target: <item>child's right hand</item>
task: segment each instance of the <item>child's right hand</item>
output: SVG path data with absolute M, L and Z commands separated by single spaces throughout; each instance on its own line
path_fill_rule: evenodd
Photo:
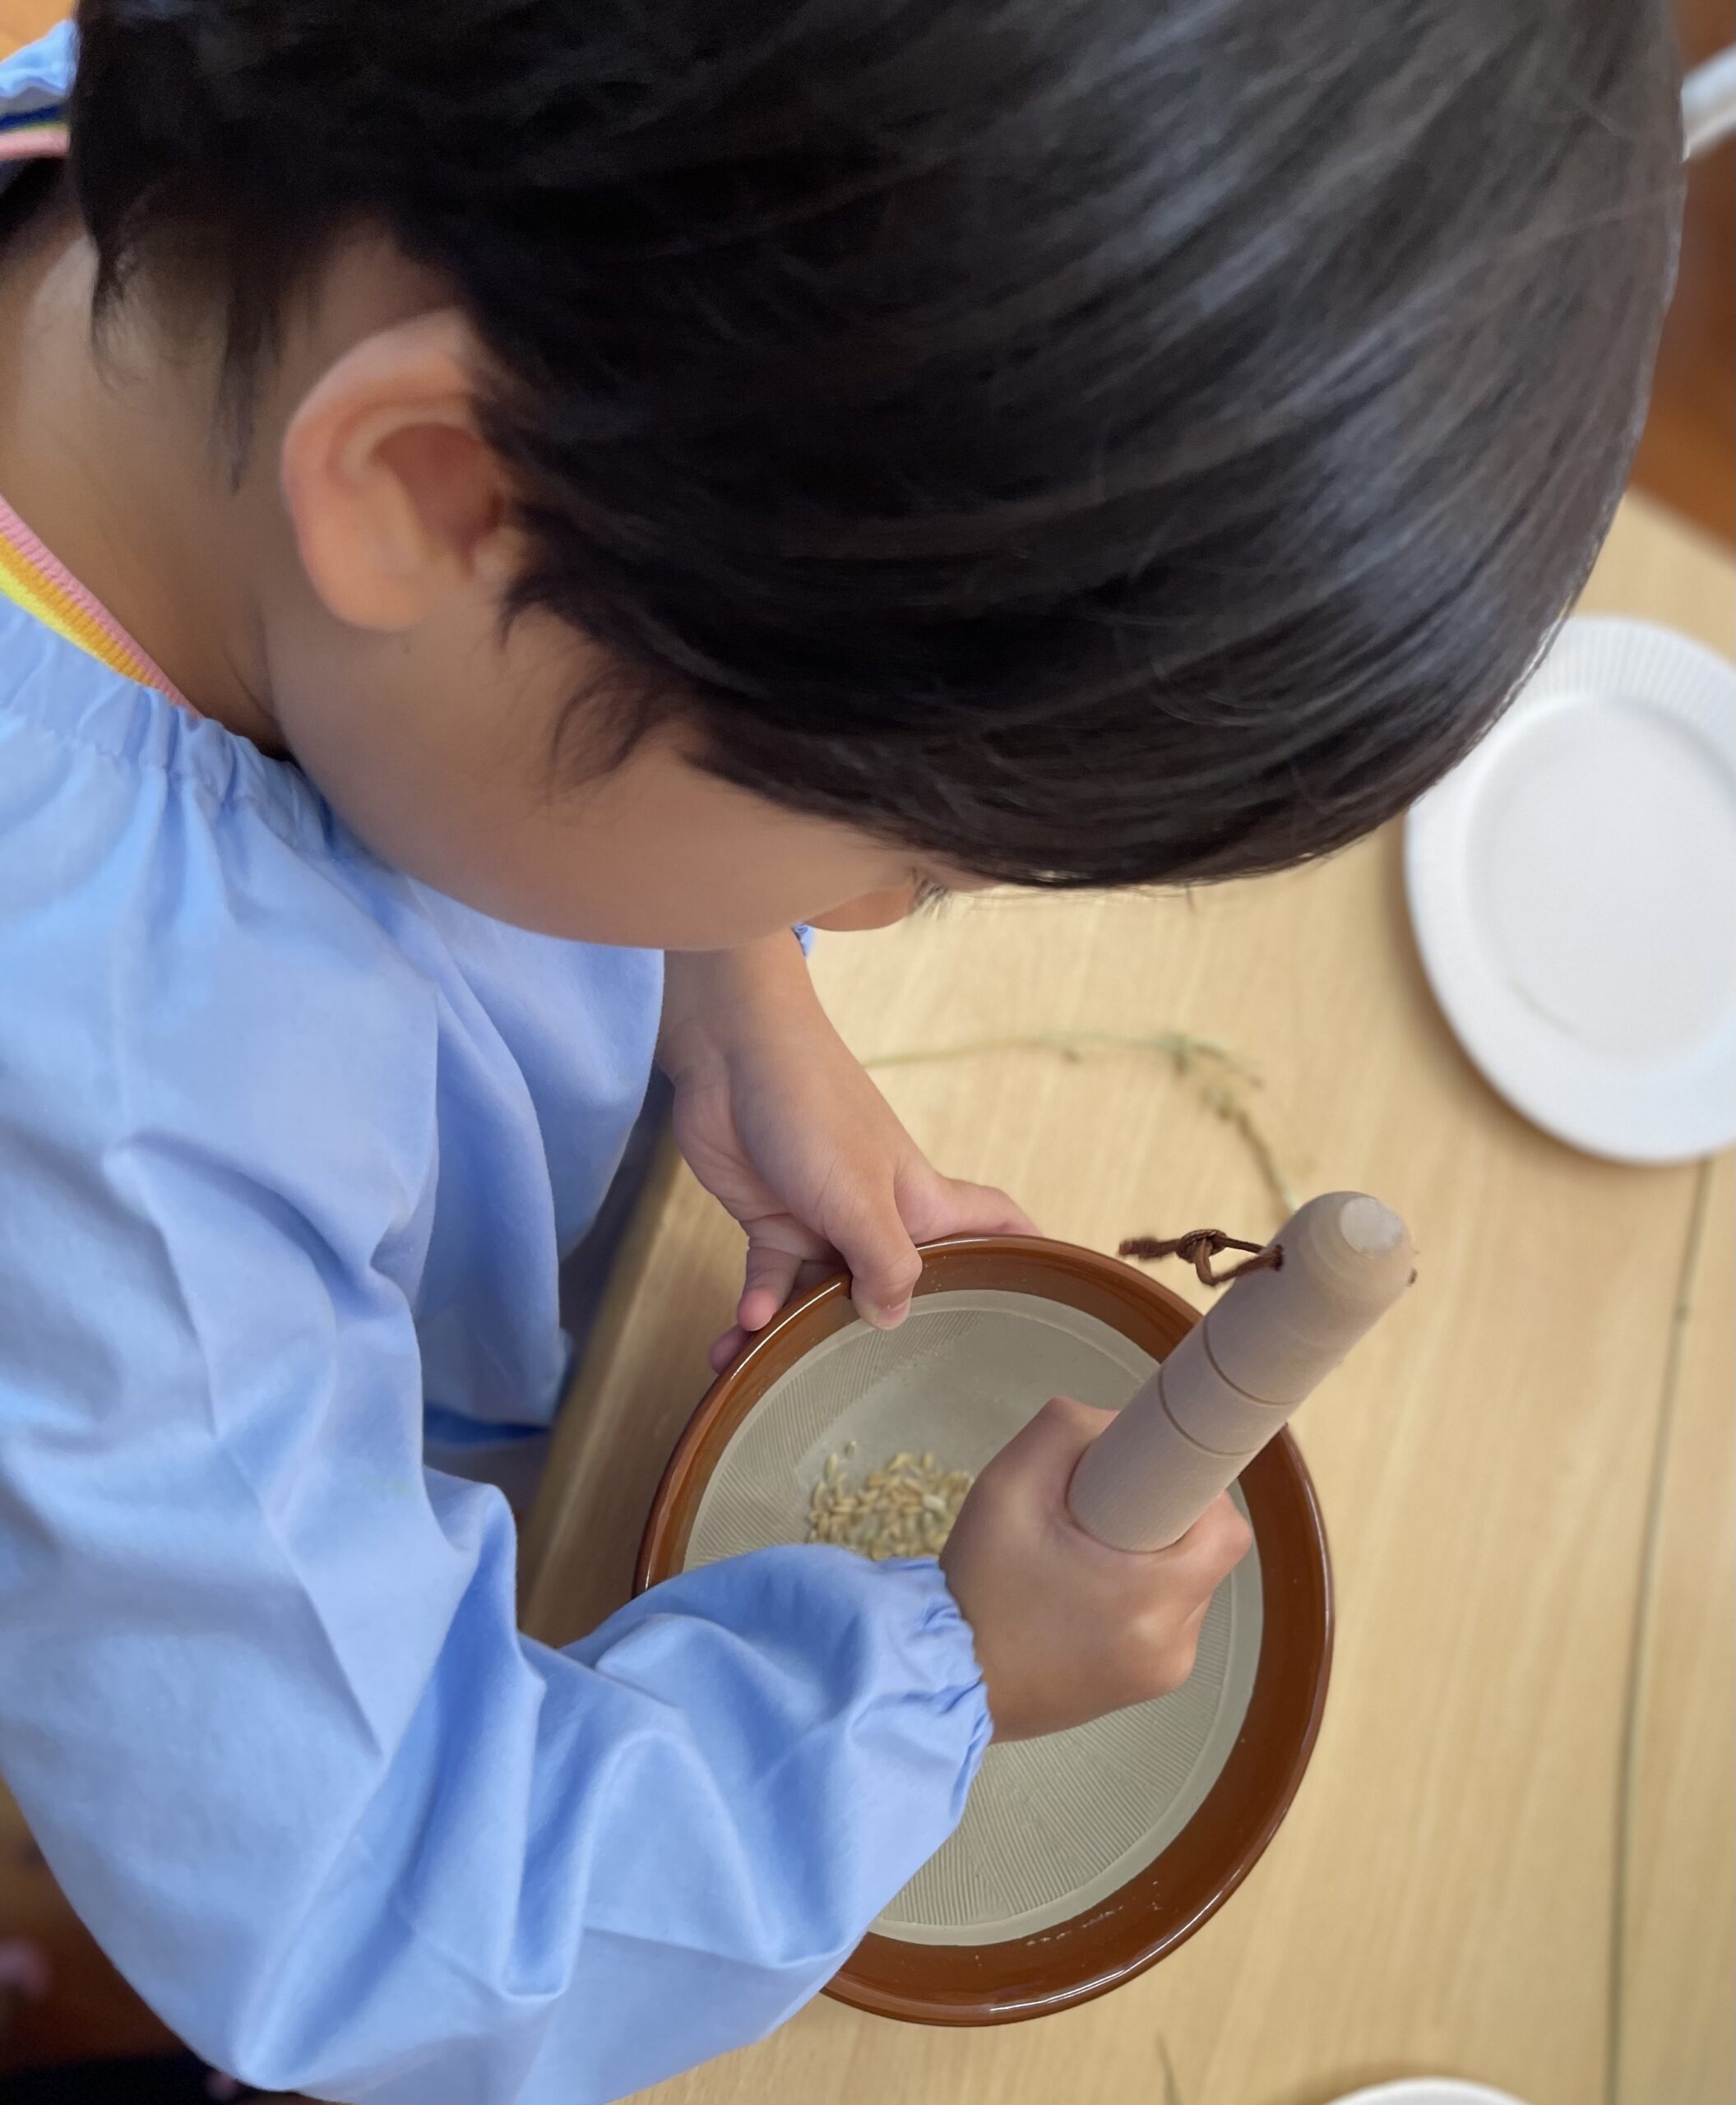
M 1066 1398 L 1054 1398 L 982 1472 L 965 1501 L 940 1561 L 954 1597 L 971 1627 L 997 1739 L 1037 1737 L 1171 1691 L 1192 1673 L 1199 1631 L 1216 1587 L 1252 1547 L 1252 1530 L 1227 1494 L 1220 1496 L 1177 1543 L 1163 1551 L 1133 1553 L 1102 1545 L 1072 1520 L 1065 1498 L 1077 1459 L 1115 1415 Z

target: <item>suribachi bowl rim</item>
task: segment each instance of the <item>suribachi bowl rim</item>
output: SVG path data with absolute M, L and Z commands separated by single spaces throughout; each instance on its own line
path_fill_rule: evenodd
M 1285 1429 L 1244 1470 L 1240 1481 L 1261 1554 L 1263 1622 L 1261 1653 L 1246 1715 L 1226 1763 L 1197 1812 L 1150 1865 L 1076 1917 L 1041 1934 L 979 1945 L 932 1945 L 868 1933 L 825 1990 L 833 1998 L 877 2015 L 944 2026 L 974 2026 L 1020 2021 L 1077 2006 L 1131 1980 L 1180 1946 L 1220 1910 L 1252 1872 L 1293 1803 L 1317 1740 L 1330 1679 L 1335 1631 L 1332 1568 L 1317 1496 L 1296 1441 Z M 776 1381 L 808 1353 L 855 1320 L 845 1277 L 828 1279 L 782 1312 L 713 1383 L 696 1409 L 664 1473 L 640 1546 L 634 1591 L 640 1592 L 680 1571 L 705 1487 L 734 1432 Z M 1187 1301 L 1123 1262 L 1075 1245 L 1033 1237 L 961 1237 L 924 1246 L 918 1297 L 943 1291 L 997 1290 L 1035 1294 L 1097 1316 L 1158 1358 L 1172 1350 L 1199 1316 Z

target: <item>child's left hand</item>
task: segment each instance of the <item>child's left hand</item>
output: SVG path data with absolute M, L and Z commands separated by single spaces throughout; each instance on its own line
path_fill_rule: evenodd
M 841 1267 L 849 1271 L 857 1312 L 874 1326 L 891 1329 L 903 1320 L 922 1267 L 915 1244 L 956 1233 L 1035 1233 L 1025 1213 L 1002 1191 L 942 1177 L 923 1154 L 823 1013 L 795 939 L 784 936 L 731 952 L 671 955 L 658 1058 L 674 1085 L 674 1136 L 697 1176 L 748 1231 L 748 1247 L 735 1325 L 711 1347 L 711 1364 L 720 1371 L 789 1298 Z

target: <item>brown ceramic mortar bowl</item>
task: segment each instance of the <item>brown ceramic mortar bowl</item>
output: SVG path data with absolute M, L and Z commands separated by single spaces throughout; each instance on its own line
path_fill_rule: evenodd
M 1048 2014 L 1103 1994 L 1155 1964 L 1198 1930 L 1242 1884 L 1268 1844 L 1296 1794 L 1318 1733 L 1329 1677 L 1333 1631 L 1332 1585 L 1326 1541 L 1312 1484 L 1295 1442 L 1286 1431 L 1260 1453 L 1239 1479 L 1260 1559 L 1261 1638 L 1251 1696 L 1228 1758 L 1197 1809 L 1160 1854 L 1107 1897 L 1040 1934 L 974 1944 L 915 1942 L 871 1932 L 827 1988 L 836 1999 L 882 2015 L 951 2026 L 1004 2023 Z M 637 1581 L 640 1590 L 681 1571 L 704 1490 L 728 1443 L 770 1387 L 808 1353 L 855 1320 L 844 1279 L 829 1281 L 786 1310 L 758 1335 L 702 1399 L 664 1473 L 641 1547 Z M 987 1289 L 1038 1296 L 1097 1319 L 1157 1359 L 1172 1350 L 1197 1317 L 1180 1297 L 1121 1262 L 1075 1246 L 1034 1238 L 972 1238 L 928 1245 L 917 1294 Z

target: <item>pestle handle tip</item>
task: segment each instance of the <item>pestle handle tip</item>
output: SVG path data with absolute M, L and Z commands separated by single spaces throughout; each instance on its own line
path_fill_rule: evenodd
M 1126 1549 L 1155 1549 L 1172 1543 L 1281 1427 L 1293 1411 L 1402 1294 L 1415 1276 L 1414 1254 L 1405 1221 L 1377 1198 L 1341 1191 L 1309 1200 L 1277 1235 L 1281 1262 L 1247 1270 L 1199 1320 L 1076 1464 L 1067 1499 L 1075 1520 L 1099 1540 Z
M 1380 1201 L 1367 1194 L 1356 1194 L 1347 1198 L 1340 1210 L 1337 1227 L 1345 1242 L 1360 1256 L 1382 1257 L 1389 1256 L 1409 1239 L 1406 1227 L 1399 1215 Z

